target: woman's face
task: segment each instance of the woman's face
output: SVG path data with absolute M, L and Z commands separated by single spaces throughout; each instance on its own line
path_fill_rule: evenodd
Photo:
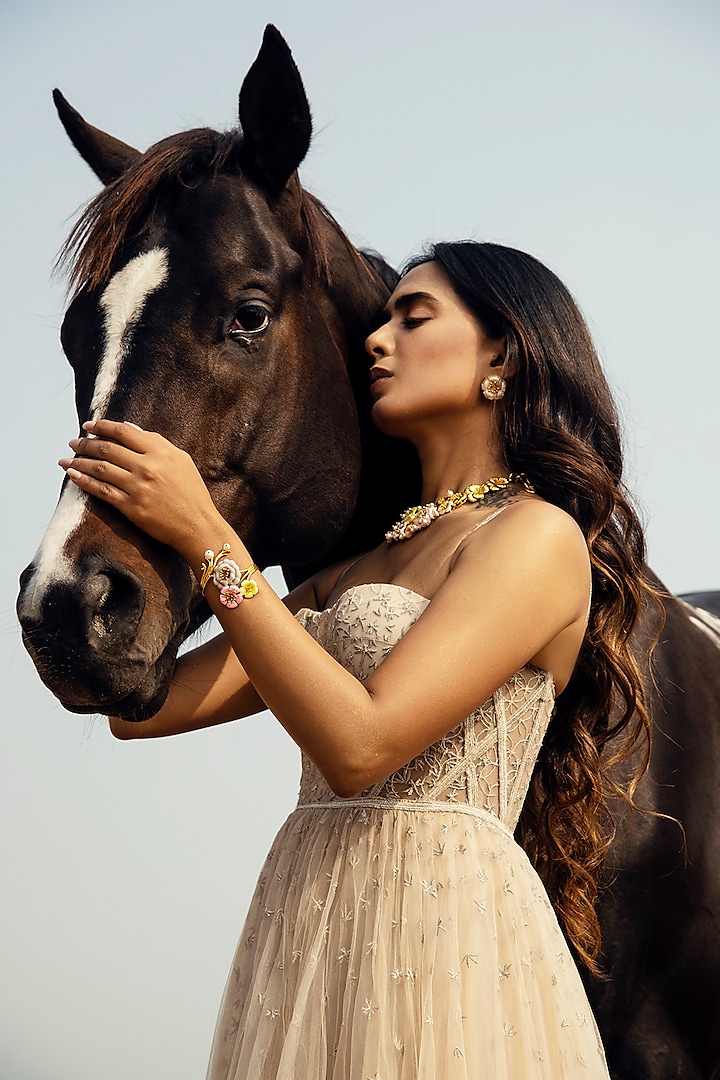
M 367 338 L 366 349 L 374 362 L 370 372 L 373 421 L 388 434 L 411 438 L 429 424 L 457 420 L 459 413 L 474 412 L 483 406 L 481 382 L 487 375 L 500 370 L 500 364 L 490 367 L 492 361 L 502 357 L 504 340 L 488 338 L 474 316 L 455 292 L 439 264 L 428 262 L 415 267 L 400 281 L 386 305 L 387 320 Z

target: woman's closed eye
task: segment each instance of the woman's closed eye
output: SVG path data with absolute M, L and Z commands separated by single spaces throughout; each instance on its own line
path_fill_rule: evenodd
M 412 316 L 408 316 L 402 320 L 402 325 L 404 329 L 412 329 L 429 320 L 429 317 Z

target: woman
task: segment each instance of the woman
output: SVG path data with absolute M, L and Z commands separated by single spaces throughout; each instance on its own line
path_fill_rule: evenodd
M 540 750 L 523 824 L 523 838 L 550 886 L 570 939 L 583 960 L 595 970 L 600 940 L 592 902 L 608 839 L 599 750 L 638 708 L 645 723 L 639 675 L 626 646 L 644 592 L 642 532 L 621 491 L 621 454 L 613 405 L 582 317 L 564 286 L 534 258 L 512 249 L 470 243 L 440 244 L 406 272 L 387 304 L 384 323 L 367 339 L 374 420 L 384 432 L 413 441 L 421 460 L 424 502 L 388 532 L 388 542 L 351 563 L 325 570 L 280 601 L 261 577 L 241 539 L 220 516 L 190 458 L 158 435 L 105 419 L 84 425 L 91 436 L 69 443 L 78 456 L 60 462 L 76 485 L 116 506 L 141 528 L 181 553 L 199 579 L 224 634 L 181 658 L 166 704 L 153 718 L 136 725 L 110 720 L 118 738 L 169 735 L 227 721 L 269 707 L 304 752 L 299 807 L 282 828 L 261 876 L 225 993 L 209 1071 L 212 1080 L 511 1078 L 607 1077 L 604 1056 L 582 986 L 541 881 L 512 837 Z M 556 695 L 562 694 L 542 747 Z

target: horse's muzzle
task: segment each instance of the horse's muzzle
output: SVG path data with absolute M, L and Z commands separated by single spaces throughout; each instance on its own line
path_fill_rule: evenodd
M 95 552 L 86 554 L 49 580 L 40 581 L 33 563 L 21 575 L 17 610 L 25 645 L 44 683 L 70 712 L 143 713 L 160 696 L 163 700 L 177 649 L 187 624 L 187 616 L 176 619 L 169 634 L 167 606 L 158 619 L 148 609 L 158 606 L 148 602 L 146 587 L 137 575 L 125 565 Z

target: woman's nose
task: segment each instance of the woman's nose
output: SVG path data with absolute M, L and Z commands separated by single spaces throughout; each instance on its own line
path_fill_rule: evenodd
M 392 350 L 392 337 L 390 331 L 389 325 L 385 324 L 377 329 L 367 337 L 365 344 L 366 352 L 373 358 L 379 358 L 388 355 Z

